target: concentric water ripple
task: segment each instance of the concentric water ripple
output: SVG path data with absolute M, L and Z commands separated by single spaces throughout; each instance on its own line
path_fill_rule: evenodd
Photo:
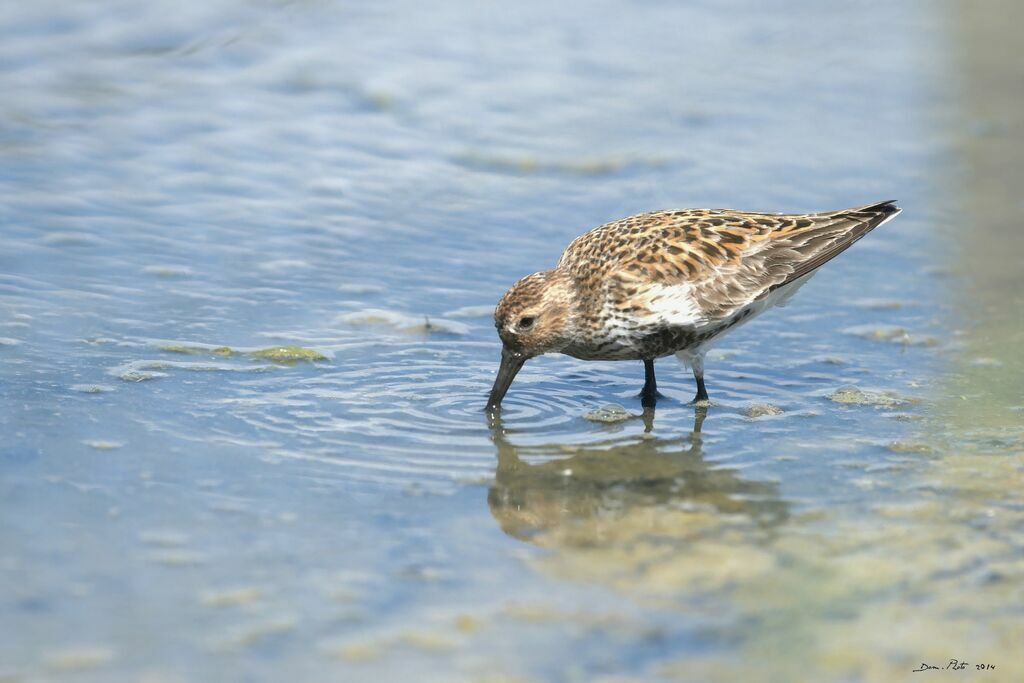
M 514 444 L 534 449 L 545 457 L 560 457 L 562 448 L 603 442 L 612 433 L 639 436 L 652 431 L 659 438 L 677 438 L 690 432 L 694 408 L 687 403 L 694 386 L 689 371 L 671 357 L 657 363 L 663 397 L 656 412 L 642 418 L 637 393 L 642 375 L 640 363 L 585 363 L 562 357 L 544 357 L 528 363 L 506 398 L 499 419 L 487 415 L 483 407 L 497 364 L 498 343 L 454 338 L 405 340 L 387 331 L 377 336 L 323 347 L 323 362 L 292 364 L 269 363 L 217 345 L 141 339 L 106 342 L 95 347 L 96 352 L 122 361 L 110 366 L 106 375 L 122 378 L 124 384 L 152 385 L 131 390 L 158 399 L 167 394 L 176 399 L 203 386 L 191 411 L 164 414 L 164 420 L 152 426 L 195 440 L 224 440 L 238 444 L 260 444 L 261 457 L 301 460 L 326 480 L 364 482 L 403 487 L 488 480 L 494 474 L 496 429 Z M 759 412 L 782 416 L 760 427 L 764 434 L 798 433 L 803 427 L 793 418 L 812 417 L 829 408 L 822 392 L 838 384 L 858 382 L 865 369 L 858 363 L 839 365 L 827 358 L 783 355 L 773 368 L 756 361 L 761 351 L 756 339 L 740 339 L 724 350 L 709 355 L 708 376 L 713 396 L 711 441 L 743 429 L 754 405 Z M 624 421 L 608 424 L 585 419 L 596 408 L 611 403 L 625 407 Z M 718 454 L 723 463 L 745 457 L 739 451 Z M 304 336 L 306 342 L 328 341 L 322 333 Z M 194 356 L 180 361 L 181 351 Z
M 358 368 L 334 369 L 348 364 L 345 358 L 336 358 L 329 368 L 322 368 L 316 375 L 292 382 L 269 376 L 240 383 L 237 396 L 218 399 L 216 403 L 225 415 L 239 422 L 239 435 L 255 431 L 286 442 L 275 454 L 341 466 L 339 476 L 401 484 L 428 479 L 459 481 L 489 476 L 493 472 L 494 452 L 491 440 L 491 423 L 483 408 L 494 366 L 451 354 L 439 361 L 434 346 L 412 349 L 400 347 L 382 351 L 372 358 L 358 360 Z M 540 438 L 555 439 L 560 431 L 567 434 L 580 430 L 580 416 L 587 408 L 586 400 L 569 390 L 551 391 L 546 382 L 525 382 L 503 411 L 509 423 Z

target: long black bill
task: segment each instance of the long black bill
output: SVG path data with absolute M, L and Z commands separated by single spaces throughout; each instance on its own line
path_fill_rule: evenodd
M 490 393 L 486 409 L 488 411 L 494 411 L 498 410 L 503 399 L 514 379 L 527 359 L 526 355 L 503 347 L 500 366 L 494 384 Z

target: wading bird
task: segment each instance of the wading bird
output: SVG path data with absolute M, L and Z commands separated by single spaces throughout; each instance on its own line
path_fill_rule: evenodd
M 486 408 L 496 411 L 518 372 L 529 358 L 546 353 L 562 353 L 582 360 L 643 360 L 646 380 L 641 395 L 643 406 L 654 406 L 657 396 L 654 359 L 674 354 L 691 367 L 698 387 L 694 401 L 708 400 L 704 379 L 704 354 L 713 342 L 728 331 L 789 298 L 821 266 L 875 228 L 901 212 L 892 200 L 854 208 L 823 213 L 792 215 L 745 212 L 721 209 L 686 209 L 644 213 L 605 224 L 575 239 L 566 249 L 555 268 L 523 277 L 506 292 L 495 309 L 495 324 L 503 345 L 500 365 Z

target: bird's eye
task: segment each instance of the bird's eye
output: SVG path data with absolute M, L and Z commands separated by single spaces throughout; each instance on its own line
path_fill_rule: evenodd
M 517 326 L 520 331 L 528 330 L 533 327 L 535 320 L 535 316 L 525 316 L 520 319 Z

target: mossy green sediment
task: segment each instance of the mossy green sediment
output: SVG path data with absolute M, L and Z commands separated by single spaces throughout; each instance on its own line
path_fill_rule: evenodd
M 314 350 L 297 346 L 278 346 L 247 352 L 247 355 L 257 358 L 281 362 L 311 361 L 310 362 L 327 360 L 326 356 Z
M 857 387 L 849 386 L 844 386 L 831 393 L 827 396 L 831 401 L 842 404 L 863 405 L 885 408 L 901 408 L 918 402 L 919 400 L 900 396 L 891 391 L 881 391 L 863 390 Z
M 173 344 L 163 344 L 159 346 L 159 350 L 175 353 L 184 354 L 199 355 L 214 354 L 224 356 L 230 356 L 235 354 L 235 351 L 229 347 L 225 346 L 216 347 L 201 345 Z
M 164 351 L 175 353 L 198 355 L 215 355 L 223 357 L 230 357 L 243 355 L 264 360 L 269 360 L 277 362 L 294 362 L 305 361 L 312 362 L 329 360 L 327 356 L 313 349 L 292 345 L 277 346 L 247 351 L 236 350 L 228 346 L 217 346 L 178 344 L 162 344 L 159 348 Z

